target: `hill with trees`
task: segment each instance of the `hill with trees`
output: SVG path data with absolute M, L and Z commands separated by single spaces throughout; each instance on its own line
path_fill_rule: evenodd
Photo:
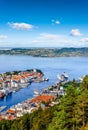
M 5 49 L 0 50 L 0 54 L 13 55 L 27 55 L 35 57 L 69 57 L 84 56 L 88 56 L 88 48 L 51 48 L 53 49 L 45 48 L 14 48 L 10 49 L 7 50 Z
M 67 83 L 66 86 L 66 93 L 63 97 L 59 98 L 58 97 L 59 104 L 55 105 L 52 107 L 50 107 L 43 109 L 40 107 L 40 108 L 29 115 L 30 114 L 27 114 L 22 117 L 12 121 L 4 120 L 0 121 L 0 130 L 88 130 L 88 74 L 84 79 L 82 83 L 78 84 L 74 79 L 67 87 Z

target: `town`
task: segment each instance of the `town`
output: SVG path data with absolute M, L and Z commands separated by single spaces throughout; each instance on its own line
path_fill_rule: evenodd
M 0 98 L 4 98 L 2 97 L 6 96 L 11 93 L 17 91 L 22 88 L 24 88 L 28 86 L 33 82 L 41 82 L 46 80 L 48 79 L 44 79 L 43 76 L 44 75 L 40 70 L 36 69 L 30 69 L 32 70 L 20 71 L 6 72 L 7 73 L 0 74 Z
M 29 114 L 36 110 L 38 110 L 39 107 L 43 108 L 42 109 L 53 106 L 59 103 L 58 98 L 58 96 L 62 96 L 65 95 L 65 89 L 63 88 L 63 84 L 67 83 L 69 82 L 68 77 L 69 76 L 65 74 L 67 73 L 62 73 L 64 74 L 58 75 L 59 82 L 58 82 L 51 86 L 46 87 L 48 88 L 43 89 L 43 91 L 41 93 L 37 91 L 34 91 L 35 95 L 33 96 L 36 96 L 31 99 L 27 99 L 27 100 L 17 104 L 9 108 L 7 111 L 3 112 L 0 113 L 0 120 L 6 119 L 7 120 L 13 120 L 22 116 L 25 114 L 29 113 Z M 38 78 L 40 79 L 43 75 L 44 74 L 37 73 L 36 77 L 37 75 L 37 79 Z M 33 71 L 32 74 L 32 76 L 36 75 L 35 74 L 35 71 Z M 35 79 L 33 78 L 35 77 L 31 77 L 31 78 Z M 24 83 L 23 81 L 22 83 Z

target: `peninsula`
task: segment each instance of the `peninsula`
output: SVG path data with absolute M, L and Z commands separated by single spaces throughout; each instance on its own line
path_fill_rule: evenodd
M 44 78 L 42 78 L 44 74 L 43 73 L 41 70 L 37 69 L 29 69 L 31 70 L 19 71 L 8 72 L 0 74 L 0 98 L 4 97 L 5 96 L 6 96 L 12 92 L 18 91 L 20 89 L 26 87 L 32 83 L 33 82 L 40 82 L 44 81 Z

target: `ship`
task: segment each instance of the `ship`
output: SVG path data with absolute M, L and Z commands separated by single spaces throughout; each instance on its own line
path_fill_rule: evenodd
M 61 73 L 63 74 L 58 74 L 57 77 L 60 82 L 68 81 L 69 75 L 65 72 Z

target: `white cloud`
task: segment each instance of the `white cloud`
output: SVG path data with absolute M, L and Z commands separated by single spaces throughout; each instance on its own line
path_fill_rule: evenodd
M 88 39 L 87 38 L 83 40 L 87 41 L 85 43 L 80 41 L 84 41 L 79 39 L 81 38 L 77 37 L 71 37 L 68 35 L 69 36 L 65 35 L 61 35 L 52 33 L 40 33 L 42 34 L 38 34 L 40 35 L 38 36 L 31 41 L 33 42 L 31 42 L 33 46 L 40 47 L 88 47 L 88 43 L 87 45 L 88 41 Z
M 88 38 L 83 38 L 79 41 L 84 42 L 88 42 Z
M 81 34 L 79 29 L 72 29 L 70 33 L 70 35 L 75 36 L 81 36 L 83 34 Z
M 69 38 L 68 36 L 56 34 L 46 33 L 41 33 L 39 36 L 32 40 L 32 43 L 36 46 L 40 46 L 44 47 L 42 46 L 49 47 L 65 47 L 68 46 L 66 47 L 73 46 L 72 42 L 73 44 L 73 39 Z
M 6 35 L 0 35 L 0 39 L 7 39 L 9 37 Z
M 43 38 L 49 39 L 50 40 L 54 40 L 58 38 L 58 35 L 56 34 L 42 33 L 39 35 Z
M 59 25 L 61 23 L 59 22 L 61 21 L 52 19 L 51 22 L 52 20 L 52 24 L 56 24 Z
M 11 28 L 19 30 L 29 30 L 33 28 L 34 28 L 34 26 L 30 24 L 26 23 L 16 23 L 18 22 L 12 23 L 8 22 L 8 24 Z

